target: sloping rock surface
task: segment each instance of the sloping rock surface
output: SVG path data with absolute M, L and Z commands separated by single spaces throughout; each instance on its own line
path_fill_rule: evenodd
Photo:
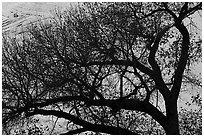
M 51 17 L 55 9 L 63 10 L 64 9 L 69 8 L 70 4 L 71 3 L 60 2 L 56 3 L 52 2 L 3 2 L 2 5 L 2 30 L 4 33 L 7 32 L 14 32 L 18 31 L 22 28 L 26 26 L 28 24 L 39 20 L 44 19 Z

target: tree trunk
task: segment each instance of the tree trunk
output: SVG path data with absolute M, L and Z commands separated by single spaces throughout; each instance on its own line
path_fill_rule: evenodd
M 174 99 L 170 98 L 170 99 L 166 105 L 166 109 L 167 121 L 167 126 L 165 130 L 165 131 L 167 135 L 177 135 L 181 134 L 179 132 L 179 127 L 178 116 L 177 103 L 177 99 Z

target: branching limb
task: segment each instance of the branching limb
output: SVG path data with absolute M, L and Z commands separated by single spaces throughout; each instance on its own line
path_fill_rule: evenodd
M 69 114 L 68 113 L 54 110 L 50 110 L 36 109 L 36 110 L 30 113 L 30 115 L 34 115 L 39 114 L 46 116 L 48 115 L 52 115 L 58 117 L 58 118 L 62 118 L 70 120 L 75 124 L 85 127 L 86 127 L 87 130 L 86 131 L 102 132 L 104 133 L 111 134 L 115 135 L 120 134 L 133 135 L 138 133 L 135 133 L 123 128 L 111 126 L 107 126 L 103 125 L 93 124 L 84 120 L 80 119 L 77 117 L 73 115 Z
M 167 98 L 167 95 L 169 91 L 169 90 L 165 84 L 161 75 L 161 71 L 155 59 L 155 55 L 158 49 L 159 45 L 159 43 L 164 34 L 173 26 L 171 25 L 169 25 L 165 27 L 159 32 L 158 33 L 151 48 L 150 53 L 148 59 L 148 61 L 151 66 L 154 73 L 154 74 L 153 78 L 156 84 L 156 85 L 160 91 L 166 101 Z
M 152 70 L 142 64 L 135 58 L 135 59 L 132 60 L 134 61 L 126 60 L 122 60 L 106 61 L 101 62 L 99 61 L 92 61 L 88 63 L 78 63 L 81 64 L 83 66 L 99 65 L 117 65 L 126 66 L 130 66 L 138 68 L 141 72 L 145 73 L 151 77 L 152 75 Z
M 176 27 L 179 30 L 183 37 L 181 52 L 181 56 L 180 56 L 177 68 L 175 71 L 174 78 L 174 83 L 172 88 L 171 91 L 176 92 L 176 97 L 178 97 L 182 81 L 183 72 L 184 72 L 187 62 L 188 58 L 188 53 L 190 41 L 190 38 L 189 33 L 187 29 L 184 25 L 180 23 L 179 25 L 177 22 Z

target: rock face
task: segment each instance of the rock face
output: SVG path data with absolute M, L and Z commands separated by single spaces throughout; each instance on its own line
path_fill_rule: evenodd
M 24 27 L 31 22 L 34 22 L 41 19 L 45 19 L 50 17 L 52 16 L 52 12 L 56 9 L 62 10 L 70 7 L 71 3 L 57 2 L 59 3 L 47 2 L 3 2 L 2 5 L 2 30 L 4 33 L 7 32 L 15 32 Z

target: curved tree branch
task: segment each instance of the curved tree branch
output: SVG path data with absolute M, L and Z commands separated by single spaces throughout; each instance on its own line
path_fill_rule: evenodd
M 117 135 L 121 134 L 132 135 L 138 134 L 133 132 L 132 132 L 126 129 L 125 129 L 118 127 L 109 126 L 103 125 L 93 124 L 91 123 L 78 118 L 78 117 L 75 116 L 67 113 L 65 112 L 53 110 L 47 110 L 39 109 L 35 109 L 34 111 L 30 113 L 30 115 L 34 115 L 39 114 L 47 116 L 45 115 L 51 115 L 55 116 L 59 118 L 62 118 L 70 120 L 74 123 L 81 126 L 85 127 L 87 130 L 88 131 L 100 132 L 110 134 Z
M 166 3 L 164 3 L 164 5 L 166 9 L 167 12 L 174 17 L 175 22 L 175 26 L 180 32 L 183 37 L 181 52 L 181 56 L 180 56 L 177 69 L 175 70 L 174 81 L 173 88 L 172 86 L 171 93 L 176 95 L 171 97 L 175 97 L 175 101 L 177 100 L 179 93 L 182 81 L 182 77 L 188 58 L 188 51 L 189 47 L 190 39 L 189 33 L 187 29 L 182 22 L 182 21 L 187 15 L 189 13 L 192 11 L 196 10 L 195 8 L 196 6 L 197 10 L 200 8 L 201 4 L 201 3 L 187 11 L 188 5 L 188 3 L 185 3 L 181 9 L 182 9 L 181 12 L 183 12 L 179 14 L 179 17 L 178 17 L 170 10 L 168 8 Z
M 181 23 L 176 23 L 175 25 L 178 30 L 179 30 L 183 37 L 181 52 L 181 56 L 180 56 L 177 69 L 175 71 L 174 79 L 174 83 L 172 88 L 171 90 L 172 92 L 176 92 L 176 97 L 178 97 L 182 81 L 183 71 L 184 73 L 185 68 L 188 58 L 188 53 L 190 41 L 190 38 L 189 33 L 186 27 Z
M 46 100 L 45 102 L 30 104 L 29 106 L 23 107 L 19 109 L 15 112 L 18 114 L 24 112 L 29 113 L 27 114 L 31 113 L 26 111 L 30 109 L 30 108 L 34 108 L 43 107 L 54 104 L 60 102 L 64 102 L 76 100 L 83 101 L 86 103 L 88 103 L 93 106 L 107 106 L 113 109 L 115 108 L 122 109 L 131 110 L 135 110 L 139 111 L 144 112 L 150 115 L 157 121 L 165 128 L 166 127 L 166 123 L 165 121 L 166 117 L 164 116 L 162 112 L 161 112 L 151 104 L 149 102 L 136 100 L 134 99 L 128 99 L 120 100 L 122 99 L 112 100 L 90 100 L 84 97 L 78 96 L 65 96 L 67 97 L 63 97 L 52 99 Z M 37 111 L 45 113 L 42 111 L 38 111 L 40 110 L 38 108 L 36 112 L 35 110 L 35 114 Z M 69 120 L 72 120 L 73 116 L 69 116 L 72 118 Z M 48 116 L 48 112 L 44 114 L 47 114 Z M 60 114 L 59 116 L 64 116 Z M 58 114 L 57 111 L 56 114 Z M 50 112 L 52 112 L 51 110 Z
M 109 100 L 103 101 L 99 100 L 91 101 L 90 104 L 94 106 L 107 106 L 113 109 L 120 109 L 131 110 L 135 110 L 147 113 L 148 114 L 151 116 L 159 123 L 165 128 L 166 126 L 166 118 L 162 112 L 161 112 L 155 107 L 150 103 L 146 101 L 141 101 L 134 99 L 126 99 L 122 100 L 119 99 L 115 100 Z
M 153 78 L 155 82 L 157 87 L 160 91 L 164 98 L 164 100 L 167 100 L 167 95 L 169 91 L 168 87 L 165 84 L 162 77 L 160 68 L 159 67 L 155 59 L 155 55 L 158 49 L 159 45 L 159 43 L 164 34 L 173 26 L 171 25 L 169 25 L 165 27 L 159 32 L 158 33 L 156 37 L 150 50 L 150 55 L 149 53 L 148 61 L 151 66 L 154 73 L 154 74 Z
M 178 18 L 174 12 L 173 14 L 173 11 L 169 9 L 167 3 L 165 2 L 163 2 L 163 4 L 165 8 L 166 11 L 171 15 L 172 15 L 173 18 L 176 19 Z

